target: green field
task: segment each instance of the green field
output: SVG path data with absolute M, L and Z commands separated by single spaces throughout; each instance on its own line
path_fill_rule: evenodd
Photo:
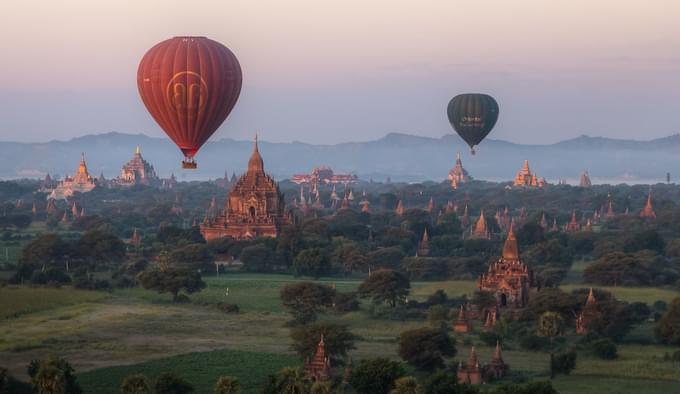
M 274 373 L 283 367 L 299 364 L 297 358 L 289 354 L 257 353 L 229 350 L 216 350 L 200 353 L 192 353 L 126 366 L 120 366 L 96 370 L 80 374 L 78 378 L 86 393 L 116 394 L 121 381 L 130 374 L 141 373 L 147 376 L 152 382 L 161 372 L 173 372 L 190 382 L 195 388 L 197 393 L 210 393 L 219 376 L 226 375 L 238 377 L 244 389 L 244 393 L 257 393 L 259 388 L 264 384 L 268 375 Z
M 122 378 L 131 373 L 142 372 L 152 378 L 164 371 L 176 371 L 194 384 L 200 393 L 209 392 L 217 377 L 224 374 L 237 376 L 249 392 L 255 392 L 268 374 L 285 365 L 300 365 L 301 361 L 290 350 L 289 330 L 284 326 L 289 317 L 279 302 L 279 291 L 284 286 L 304 279 L 282 275 L 226 274 L 219 277 L 206 277 L 207 289 L 191 296 L 192 304 L 173 304 L 168 294 L 162 295 L 140 289 L 118 290 L 112 293 L 79 291 L 66 287 L 59 289 L 8 287 L 0 289 L 0 362 L 18 376 L 25 378 L 24 366 L 29 360 L 55 354 L 67 358 L 76 368 L 86 393 L 115 393 Z M 576 369 L 571 376 L 556 379 L 555 384 L 561 393 L 680 393 L 680 368 L 662 359 L 664 353 L 677 350 L 653 344 L 652 324 L 642 324 L 630 336 L 651 343 L 646 346 L 630 342 L 619 346 L 620 359 L 612 361 L 593 359 L 586 354 L 580 354 Z M 371 319 L 363 309 L 344 315 L 327 315 L 322 318 L 347 324 L 359 338 L 352 353 L 355 360 L 376 355 L 397 358 L 397 338 L 400 332 L 427 324 L 421 321 L 395 321 Z M 548 354 L 524 351 L 509 344 L 504 351 L 504 357 L 514 373 L 533 379 L 547 379 Z M 412 299 L 422 300 L 438 289 L 444 289 L 450 296 L 471 295 L 476 285 L 474 281 L 446 281 L 442 282 L 416 282 L 412 284 Z M 652 302 L 660 299 L 669 300 L 679 295 L 669 289 L 606 288 L 622 300 Z M 466 359 L 470 343 L 475 344 L 482 362 L 487 362 L 494 350 L 480 343 L 476 333 L 462 337 L 468 345 L 458 342 L 458 359 Z M 321 279 L 342 291 L 356 290 L 359 279 Z M 242 308 L 239 314 L 225 314 L 210 306 L 216 302 L 236 303 Z M 565 290 L 588 285 L 568 285 Z
M 54 288 L 28 287 L 20 286 L 9 286 L 0 289 L 0 320 L 14 318 L 21 315 L 64 306 L 84 303 L 99 300 L 108 296 L 107 293 L 80 290 L 75 290 L 71 288 L 58 289 Z

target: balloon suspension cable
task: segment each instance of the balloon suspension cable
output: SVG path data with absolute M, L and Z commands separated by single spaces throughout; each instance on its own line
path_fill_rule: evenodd
M 197 167 L 197 162 L 192 158 L 194 157 L 185 157 L 185 160 L 182 161 L 182 168 L 185 169 L 196 169 Z

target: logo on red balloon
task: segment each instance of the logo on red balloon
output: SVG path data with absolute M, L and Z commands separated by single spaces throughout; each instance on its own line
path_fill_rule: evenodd
M 179 112 L 189 117 L 197 116 L 204 108 L 206 104 L 208 95 L 208 88 L 207 84 L 200 74 L 190 71 L 185 71 L 175 74 L 169 81 L 166 88 L 166 100 L 168 105 L 174 108 Z

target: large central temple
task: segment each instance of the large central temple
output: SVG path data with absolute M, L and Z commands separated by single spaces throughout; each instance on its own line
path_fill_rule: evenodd
M 200 228 L 203 237 L 207 240 L 229 237 L 237 239 L 247 239 L 261 237 L 277 237 L 280 227 L 290 223 L 289 219 L 285 212 L 285 207 L 283 195 L 275 181 L 265 173 L 263 160 L 259 152 L 256 136 L 252 155 L 249 160 L 247 172 L 238 179 L 229 192 L 223 213 L 211 221 L 207 216 Z
M 529 300 L 530 294 L 536 291 L 537 286 L 533 271 L 521 261 L 517 240 L 515 236 L 511 224 L 508 234 L 508 236 L 504 244 L 501 258 L 490 265 L 488 271 L 480 276 L 478 282 L 478 290 L 490 292 L 495 295 L 498 307 L 522 308 L 526 306 Z

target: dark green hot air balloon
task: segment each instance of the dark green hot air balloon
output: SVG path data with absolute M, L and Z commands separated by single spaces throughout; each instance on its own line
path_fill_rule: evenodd
M 497 102 L 490 95 L 475 93 L 456 95 L 449 103 L 447 109 L 448 118 L 452 126 L 465 142 L 470 146 L 472 154 L 475 154 L 474 146 L 479 144 L 489 133 L 493 128 L 499 116 L 499 108 Z

